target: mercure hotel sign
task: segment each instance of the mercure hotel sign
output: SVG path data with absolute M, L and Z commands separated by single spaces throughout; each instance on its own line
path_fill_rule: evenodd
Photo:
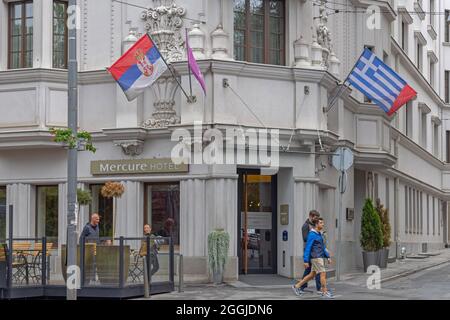
M 150 173 L 154 174 L 163 173 L 183 173 L 188 172 L 188 164 L 176 164 L 170 159 L 135 159 L 131 160 L 113 160 L 91 161 L 91 175 L 103 175 L 126 174 L 141 174 Z

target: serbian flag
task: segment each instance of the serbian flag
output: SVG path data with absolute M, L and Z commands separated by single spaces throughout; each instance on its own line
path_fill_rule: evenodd
M 145 89 L 153 84 L 168 68 L 158 49 L 148 34 L 145 34 L 120 58 L 109 68 L 107 69 L 123 90 L 128 100 L 131 101 L 144 92 Z
M 375 103 L 390 116 L 394 113 L 402 106 L 412 99 L 416 97 L 417 92 L 406 83 L 398 74 L 382 61 L 370 50 L 366 48 L 350 74 L 347 80 L 354 87 Z
M 203 75 L 198 65 L 191 49 L 188 42 L 188 34 L 186 29 L 186 47 L 187 51 L 188 65 L 191 72 L 192 72 L 202 88 L 205 95 L 206 95 L 206 87 Z

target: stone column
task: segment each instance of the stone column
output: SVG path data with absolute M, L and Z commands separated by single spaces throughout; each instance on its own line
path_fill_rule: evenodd
M 125 186 L 125 191 L 122 196 L 122 197 L 115 199 L 115 203 L 114 207 L 115 213 L 115 237 L 123 236 L 126 237 L 132 237 L 141 236 L 143 233 L 144 209 L 144 198 L 143 183 L 131 181 L 124 181 L 121 183 Z
M 35 207 L 36 202 L 35 189 L 32 185 L 19 183 L 17 184 L 12 184 L 7 186 L 7 194 L 8 204 L 13 205 L 13 237 L 18 238 L 25 238 L 34 237 L 35 233 Z M 7 233 L 9 229 L 9 215 L 7 212 Z
M 207 258 L 208 254 L 207 243 L 207 239 L 210 232 L 217 228 L 221 228 L 227 231 L 230 236 L 229 258 L 225 270 L 225 279 L 232 280 L 237 280 L 238 270 L 238 263 L 236 250 L 237 242 L 237 177 L 227 175 L 222 177 L 213 177 L 206 179 L 189 179 L 181 181 L 180 186 L 180 253 L 184 255 L 184 261 L 185 273 L 189 281 L 198 281 L 205 282 L 209 280 L 209 272 L 207 266 Z
M 301 228 L 303 224 L 308 217 L 309 211 L 317 208 L 318 194 L 318 188 L 317 183 L 320 179 L 313 177 L 295 177 L 294 192 L 293 224 L 293 235 L 292 233 L 293 253 L 291 263 L 293 267 L 291 269 L 293 273 L 292 276 L 298 278 L 302 276 L 304 270 L 303 265 L 303 241 L 301 233 Z

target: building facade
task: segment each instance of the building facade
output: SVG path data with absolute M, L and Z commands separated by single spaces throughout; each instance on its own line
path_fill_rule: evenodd
M 326 220 L 329 248 L 336 254 L 339 222 L 342 230 L 342 267 L 344 271 L 362 269 L 362 256 L 359 241 L 362 209 L 365 198 L 379 199 L 389 209 L 392 232 L 391 258 L 398 257 L 401 246 L 411 253 L 440 249 L 449 243 L 447 205 L 450 195 L 450 110 L 449 106 L 450 44 L 449 2 L 436 0 L 338 0 L 334 1 L 316 0 L 123 0 L 79 0 L 79 21 L 71 21 L 78 26 L 79 96 L 79 128 L 92 133 L 97 153 L 78 152 L 78 180 L 80 188 L 92 190 L 93 200 L 91 206 L 80 206 L 78 230 L 88 221 L 89 213 L 99 212 L 101 216 L 101 235 L 138 236 L 144 223 L 151 223 L 155 232 L 169 232 L 178 250 L 184 257 L 185 274 L 189 281 L 208 281 L 207 236 L 216 228 L 226 229 L 230 236 L 229 258 L 225 277 L 236 280 L 241 273 L 273 273 L 292 278 L 301 275 L 303 245 L 300 229 L 311 209 L 318 209 Z M 22 1 L 8 0 L 0 4 L 0 205 L 14 205 L 14 237 L 49 237 L 55 244 L 55 257 L 66 239 L 67 209 L 66 190 L 67 150 L 54 141 L 49 129 L 67 126 L 67 18 L 67 1 L 45 0 Z M 187 101 L 168 71 L 136 101 L 128 102 L 120 88 L 106 70 L 143 34 L 149 33 L 187 91 L 190 86 L 184 41 L 186 27 L 189 31 L 189 41 L 204 75 L 207 89 L 205 96 L 194 79 L 191 87 L 196 101 Z M 345 87 L 332 110 L 324 111 L 366 45 L 400 74 L 418 93 L 417 97 L 391 118 L 356 91 Z M 338 172 L 331 165 L 331 154 L 340 146 L 350 147 L 354 153 L 354 165 L 347 172 L 348 184 L 342 200 L 344 211 L 339 219 Z M 203 156 L 187 166 L 177 165 L 171 160 L 180 146 L 186 150 L 203 150 Z M 100 189 L 106 181 L 121 181 L 125 187 L 125 194 L 115 201 L 103 198 Z M 243 161 L 226 162 L 205 156 L 224 147 L 243 152 Z M 252 152 L 263 156 L 269 147 L 272 167 L 251 157 Z M 5 237 L 9 221 L 4 213 L 0 218 L 0 238 Z M 243 241 L 245 229 L 250 237 L 246 246 Z

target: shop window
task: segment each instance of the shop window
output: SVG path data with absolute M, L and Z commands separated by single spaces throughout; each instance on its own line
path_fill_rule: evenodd
M 92 195 L 92 202 L 90 206 L 90 213 L 89 217 L 92 213 L 98 213 L 100 217 L 99 230 L 99 237 L 113 237 L 114 214 L 113 213 L 114 207 L 113 203 L 114 199 L 112 198 L 106 198 L 101 195 L 101 190 L 104 185 L 102 184 L 100 185 L 91 185 L 90 187 Z M 83 227 L 90 221 L 85 221 L 81 223 Z
M 166 237 L 172 237 L 174 245 L 178 247 L 180 243 L 180 187 L 178 183 L 168 184 L 147 184 L 145 188 L 145 208 L 144 223 L 152 225 L 152 233 L 159 236 Z
M 37 237 L 47 237 L 47 243 L 53 243 L 54 247 L 57 247 L 58 239 L 58 186 L 38 186 L 36 189 L 36 199 L 37 203 L 36 214 L 37 218 L 36 229 L 36 233 Z
M 0 242 L 4 241 L 6 238 L 6 214 L 7 210 L 6 205 L 6 187 L 4 186 L 0 186 Z

